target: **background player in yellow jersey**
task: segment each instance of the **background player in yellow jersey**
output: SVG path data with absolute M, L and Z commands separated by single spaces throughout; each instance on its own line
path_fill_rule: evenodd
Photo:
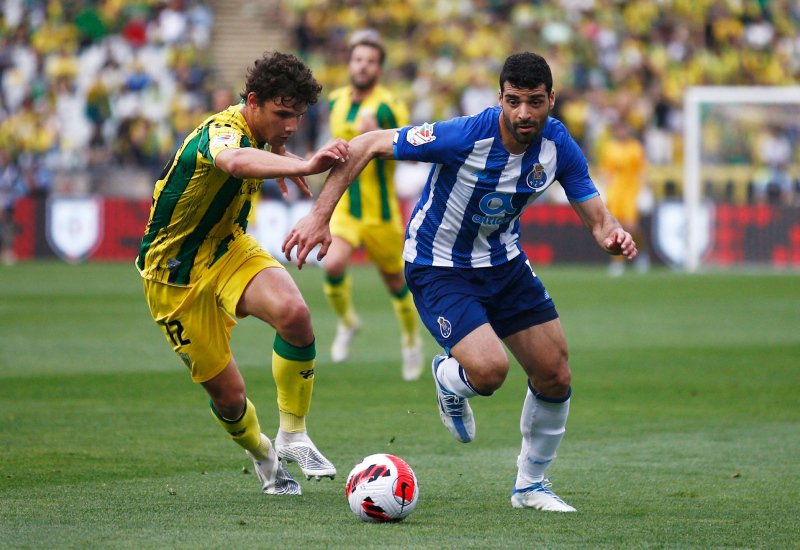
M 377 160 L 370 162 L 344 195 L 333 214 L 330 227 L 333 240 L 324 263 L 325 275 L 324 292 L 338 319 L 337 333 L 330 353 L 334 362 L 342 362 L 347 358 L 351 341 L 360 327 L 360 321 L 353 304 L 351 279 L 346 271 L 355 251 L 363 245 L 368 257 L 377 267 L 391 295 L 392 304 L 401 327 L 402 373 L 405 380 L 416 380 L 422 372 L 421 338 L 418 332 L 418 315 L 404 279 L 402 253 L 404 241 L 404 223 L 394 189 L 395 161 Z M 366 30 L 355 33 L 350 40 L 350 58 L 348 68 L 351 84 L 330 93 L 330 126 L 333 137 L 349 140 L 367 131 L 393 128 L 408 124 L 408 109 L 385 88 L 378 84 L 386 52 L 376 31 Z
M 639 140 L 634 137 L 632 129 L 623 119 L 614 123 L 612 139 L 602 148 L 600 158 L 601 169 L 607 179 L 607 208 L 620 223 L 625 230 L 632 234 L 640 250 L 634 262 L 638 271 L 643 272 L 649 270 L 649 257 L 643 249 L 645 240 L 640 227 L 639 218 L 638 198 L 644 182 L 644 171 L 646 167 L 646 159 L 644 147 Z M 625 261 L 613 256 L 608 270 L 611 276 L 621 276 L 625 269 Z
M 317 101 L 321 88 L 307 67 L 294 56 L 277 52 L 265 54 L 249 71 L 241 102 L 209 117 L 187 137 L 156 183 L 151 212 L 136 264 L 144 280 L 144 291 L 153 317 L 176 352 L 190 370 L 193 381 L 201 384 L 211 397 L 211 411 L 220 424 L 253 460 L 265 494 L 300 494 L 300 488 L 280 460 L 297 462 L 307 477 L 334 477 L 337 470 L 318 450 L 307 434 L 305 422 L 313 389 L 315 352 L 314 337 L 308 309 L 290 274 L 245 231 L 253 201 L 265 178 L 289 177 L 305 193 L 310 195 L 304 176 L 322 172 L 347 157 L 348 144 L 337 139 L 306 161 L 286 152 L 285 146 L 307 108 Z M 274 445 L 262 432 L 253 404 L 246 398 L 245 385 L 228 343 L 235 319 L 253 315 L 274 327 L 277 332 L 272 349 L 272 370 L 277 385 L 280 426 Z M 285 194 L 287 185 L 278 180 Z

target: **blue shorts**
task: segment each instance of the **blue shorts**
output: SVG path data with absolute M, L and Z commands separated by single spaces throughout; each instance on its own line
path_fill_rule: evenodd
M 476 328 L 488 322 L 498 336 L 502 339 L 533 326 L 556 319 L 558 315 L 553 302 L 540 280 L 533 272 L 525 255 L 521 253 L 517 258 L 497 266 L 482 268 L 462 268 L 427 266 L 406 263 L 405 272 L 406 281 L 423 322 L 433 336 L 442 347 L 448 350 Z

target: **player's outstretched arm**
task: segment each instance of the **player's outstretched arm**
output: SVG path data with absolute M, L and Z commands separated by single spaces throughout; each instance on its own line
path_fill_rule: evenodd
M 273 153 L 249 147 L 224 149 L 215 156 L 215 165 L 222 170 L 237 178 L 265 179 L 283 177 L 300 177 L 320 173 L 329 169 L 339 161 L 343 163 L 348 158 L 349 144 L 344 139 L 338 139 L 319 150 L 314 156 L 306 160 L 298 157 Z
M 624 255 L 629 261 L 637 256 L 637 247 L 630 234 L 624 230 L 619 222 L 608 210 L 600 197 L 598 196 L 582 202 L 570 201 L 573 208 L 578 214 L 584 225 L 591 233 L 602 249 L 610 255 Z
M 358 176 L 371 159 L 377 158 L 390 159 L 394 158 L 393 149 L 393 142 L 396 129 L 369 132 L 356 137 L 350 143 L 348 163 L 336 163 L 328 176 L 321 192 L 310 213 L 299 220 L 284 241 L 282 249 L 287 259 L 291 261 L 292 250 L 297 247 L 298 268 L 302 268 L 308 254 L 318 244 L 322 245 L 317 258 L 322 259 L 326 254 L 331 241 L 329 226 L 330 219 L 335 207 L 347 188 Z

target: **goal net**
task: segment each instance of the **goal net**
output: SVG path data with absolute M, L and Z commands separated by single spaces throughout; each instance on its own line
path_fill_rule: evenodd
M 706 268 L 723 268 L 752 265 L 788 269 L 800 269 L 800 87 L 691 87 L 684 95 L 684 141 L 683 204 L 659 204 L 655 231 L 673 235 L 671 239 L 656 239 L 666 242 L 661 251 L 669 263 L 691 272 Z

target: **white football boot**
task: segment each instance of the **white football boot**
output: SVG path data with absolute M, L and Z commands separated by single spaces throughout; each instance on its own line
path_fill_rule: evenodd
M 402 371 L 403 379 L 407 381 L 413 381 L 419 379 L 423 371 L 422 338 L 417 335 L 410 346 L 402 345 Z
M 550 490 L 551 485 L 549 478 L 525 488 L 521 489 L 512 488 L 511 503 L 514 508 L 531 508 L 545 511 L 568 512 L 576 512 L 575 508 L 567 504 Z
M 346 360 L 349 354 L 349 349 L 353 339 L 360 329 L 361 323 L 359 318 L 356 318 L 356 322 L 349 327 L 339 321 L 337 328 L 337 332 L 331 348 L 331 358 L 334 363 L 340 363 Z
M 436 375 L 440 363 L 448 358 L 448 354 L 440 354 L 434 357 L 432 364 L 432 371 L 437 390 L 437 398 L 439 406 L 440 418 L 450 433 L 459 441 L 463 443 L 471 442 L 475 435 L 475 424 L 473 414 L 467 398 L 456 395 L 442 387 Z
M 258 461 L 249 451 L 245 451 L 254 463 L 256 473 L 262 485 L 263 492 L 267 494 L 301 494 L 301 488 L 297 482 L 286 469 L 282 463 L 270 441 L 268 454 L 266 459 L 262 461 Z M 270 440 L 263 434 L 261 434 L 262 439 Z
M 337 471 L 334 465 L 323 455 L 318 450 L 306 432 L 294 433 L 287 433 L 280 428 L 275 441 L 275 448 L 279 457 L 288 463 L 297 462 L 307 479 L 314 477 L 319 481 L 323 477 L 334 479 Z

